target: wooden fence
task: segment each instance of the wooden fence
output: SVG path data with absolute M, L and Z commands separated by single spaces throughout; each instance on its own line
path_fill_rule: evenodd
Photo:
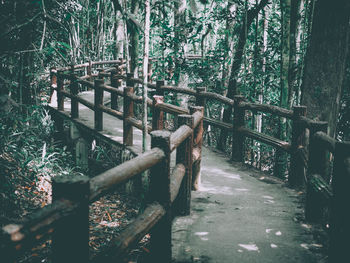
M 71 110 L 69 118 L 73 121 L 79 121 L 79 102 L 94 111 L 94 130 L 95 134 L 103 130 L 103 112 L 123 120 L 123 145 L 133 146 L 133 128 L 142 129 L 142 122 L 134 116 L 134 104 L 142 103 L 142 98 L 134 93 L 135 85 L 147 85 L 153 93 L 152 99 L 148 99 L 147 104 L 152 112 L 152 126 L 147 127 L 152 139 L 151 144 L 152 149 L 135 158 L 105 172 L 92 179 L 58 177 L 53 180 L 53 204 L 41 210 L 25 225 L 8 225 L 3 228 L 1 247 L 2 251 L 6 250 L 10 261 L 27 247 L 53 233 L 53 256 L 55 262 L 71 262 L 73 257 L 80 258 L 82 262 L 88 262 L 88 204 L 120 184 L 149 169 L 151 178 L 150 191 L 153 201 L 137 219 L 121 233 L 108 250 L 90 261 L 109 261 L 110 256 L 121 255 L 147 233 L 151 232 L 151 251 L 157 262 L 171 262 L 171 221 L 174 215 L 189 215 L 191 190 L 197 188 L 200 169 L 203 128 L 203 122 L 226 130 L 232 134 L 232 161 L 244 161 L 243 145 L 246 137 L 265 143 L 290 154 L 290 167 L 288 179 L 291 186 L 299 186 L 306 182 L 308 192 L 306 206 L 306 214 L 309 219 L 316 217 L 319 212 L 319 195 L 326 196 L 325 200 L 331 200 L 334 227 L 332 242 L 337 245 L 338 237 L 350 232 L 341 219 L 341 214 L 349 209 L 344 209 L 345 185 L 349 185 L 349 143 L 336 142 L 321 133 L 327 130 L 327 123 L 314 121 L 306 117 L 306 106 L 295 106 L 292 111 L 275 106 L 246 102 L 242 96 L 235 96 L 233 100 L 212 92 L 207 92 L 202 86 L 195 90 L 165 85 L 164 80 L 153 83 L 145 83 L 129 74 L 123 74 L 124 65 L 122 61 L 109 61 L 107 62 L 91 62 L 56 70 L 52 68 L 51 85 L 57 92 L 57 111 L 69 116 L 64 110 L 64 97 L 71 98 Z M 292 120 L 292 137 L 289 143 L 245 127 L 246 111 L 267 113 Z M 204 117 L 204 109 L 207 100 L 214 100 L 234 109 L 233 123 L 228 123 Z M 187 109 L 164 102 L 164 92 L 172 92 L 194 96 L 197 105 Z M 335 166 L 331 187 L 325 180 L 325 176 L 320 169 L 325 161 L 324 150 L 318 150 L 319 145 L 326 145 L 325 149 L 335 151 Z M 178 116 L 177 129 L 173 134 L 163 130 L 165 112 Z M 95 90 L 94 103 L 79 97 L 79 85 Z M 104 91 L 111 92 L 111 107 L 106 107 L 103 103 Z M 170 153 L 177 149 L 175 168 L 170 172 Z M 108 69 L 96 69 L 99 74 L 92 74 L 92 67 L 106 64 L 114 66 Z M 123 97 L 123 112 L 118 110 L 118 97 Z M 307 130 L 310 134 L 310 150 L 307 152 L 306 137 Z M 87 75 L 77 76 L 79 71 L 84 71 Z M 85 193 L 77 196 L 76 192 Z M 63 121 L 59 126 L 63 129 Z M 308 170 L 307 177 L 304 170 Z

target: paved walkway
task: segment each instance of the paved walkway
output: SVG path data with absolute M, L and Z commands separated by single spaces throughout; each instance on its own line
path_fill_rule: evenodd
M 316 252 L 322 247 L 313 240 L 311 226 L 301 223 L 298 219 L 303 213 L 300 198 L 295 191 L 287 188 L 280 183 L 267 183 L 261 180 L 266 175 L 250 170 L 239 164 L 234 165 L 222 154 L 203 148 L 203 153 L 201 171 L 202 180 L 199 191 L 192 192 L 192 204 L 190 216 L 175 218 L 173 226 L 173 258 L 176 263 L 200 262 L 205 263 L 226 263 L 237 262 L 241 263 L 262 262 L 291 263 L 298 262 L 303 263 L 320 262 L 320 254 Z M 103 133 L 122 143 L 122 122 L 104 113 L 104 128 Z M 92 111 L 81 105 L 80 110 L 80 118 L 88 125 L 93 127 L 93 118 Z M 141 139 L 141 131 L 134 129 L 134 140 L 137 151 L 140 151 Z M 82 96 L 92 101 L 92 92 L 86 92 Z M 70 104 L 65 102 L 65 108 L 69 110 Z

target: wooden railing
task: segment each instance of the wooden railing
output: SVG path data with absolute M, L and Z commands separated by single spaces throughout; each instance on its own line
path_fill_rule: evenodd
M 284 151 L 290 154 L 290 165 L 288 179 L 289 184 L 295 188 L 307 183 L 306 218 L 311 221 L 319 218 L 324 204 L 330 205 L 332 230 L 331 245 L 333 251 L 340 251 L 335 247 L 341 247 L 340 242 L 346 243 L 344 233 L 350 234 L 349 224 L 342 220 L 349 211 L 344 203 L 349 197 L 346 190 L 350 184 L 349 167 L 349 161 L 350 149 L 349 142 L 337 142 L 326 135 L 328 126 L 326 122 L 312 120 L 306 117 L 306 106 L 295 106 L 290 110 L 275 106 L 246 102 L 243 96 L 235 96 L 233 100 L 212 92 L 207 92 L 204 87 L 199 87 L 194 90 L 165 85 L 164 81 L 144 84 L 141 79 L 133 78 L 130 74 L 124 75 L 122 63 L 118 63 L 114 70 L 100 71 L 94 83 L 86 81 L 87 77 L 73 78 L 73 69 L 70 74 L 61 74 L 61 78 L 71 78 L 71 93 L 65 92 L 62 83 L 56 91 L 72 99 L 72 117 L 73 115 L 73 104 L 79 102 L 95 111 L 95 126 L 97 130 L 102 129 L 102 111 L 123 120 L 123 144 L 133 146 L 132 133 L 133 126 L 142 130 L 142 124 L 140 120 L 136 119 L 133 113 L 134 103 L 142 103 L 142 98 L 134 94 L 134 85 L 147 85 L 155 95 L 147 102 L 152 111 L 152 127 L 148 127 L 149 131 L 163 129 L 163 117 L 165 112 L 177 115 L 182 114 L 193 114 L 197 111 L 201 111 L 203 115 L 207 100 L 213 100 L 233 109 L 233 124 L 205 117 L 195 131 L 193 143 L 195 143 L 191 156 L 185 158 L 191 158 L 194 163 L 191 167 L 193 176 L 192 188 L 197 189 L 200 166 L 203 129 L 203 122 L 228 131 L 232 134 L 232 160 L 242 162 L 244 158 L 244 144 L 245 138 L 250 138 Z M 291 141 L 283 141 L 272 136 L 247 128 L 246 121 L 247 111 L 265 113 L 291 120 Z M 195 97 L 196 105 L 201 109 L 194 108 L 186 109 L 173 105 L 164 102 L 164 92 L 171 92 L 189 95 Z M 89 86 L 95 89 L 95 104 L 93 105 L 73 94 L 76 89 L 73 79 L 78 83 Z M 333 152 L 335 157 L 332 181 L 326 174 L 327 169 L 326 151 Z M 105 107 L 102 103 L 102 97 L 103 91 L 111 92 L 112 96 L 111 108 Z M 124 97 L 123 112 L 116 111 L 117 96 Z M 180 137 L 186 133 L 186 128 L 179 128 L 172 136 Z M 104 76 L 110 78 L 110 85 L 106 85 L 103 81 Z M 307 139 L 305 134 L 309 133 L 310 144 L 306 145 Z M 187 122 L 180 117 L 177 123 L 182 124 Z M 122 81 L 126 81 L 126 87 L 122 88 Z
M 347 248 L 348 248 L 348 238 L 350 234 L 350 223 L 349 204 L 350 196 L 349 192 L 350 180 L 350 142 L 340 142 L 330 137 L 326 134 L 323 130 L 313 133 L 310 139 L 310 156 L 308 174 L 308 178 L 306 202 L 306 219 L 313 222 L 317 222 L 326 223 L 330 229 L 330 262 L 343 262 L 349 259 Z M 331 169 L 329 158 L 333 154 L 333 169 Z
M 307 182 L 307 199 L 306 212 L 307 218 L 312 219 L 318 216 L 320 209 L 317 202 L 320 192 L 332 205 L 332 211 L 336 231 L 333 236 L 337 237 L 348 228 L 339 218 L 349 209 L 344 209 L 345 186 L 349 185 L 349 143 L 338 143 L 318 132 L 327 130 L 327 123 L 315 121 L 306 118 L 306 106 L 296 106 L 291 110 L 269 105 L 246 102 L 242 96 L 235 96 L 233 100 L 200 87 L 195 90 L 165 85 L 164 80 L 153 83 L 145 83 L 129 74 L 123 74 L 124 65 L 121 61 L 93 62 L 51 71 L 52 86 L 57 92 L 57 111 L 67 114 L 64 110 L 64 97 L 71 98 L 71 108 L 70 117 L 73 121 L 79 117 L 79 102 L 94 111 L 94 131 L 98 132 L 103 130 L 103 112 L 123 121 L 123 145 L 133 146 L 133 128 L 142 129 L 142 122 L 134 115 L 134 104 L 142 103 L 142 98 L 134 93 L 135 85 L 147 85 L 154 94 L 146 103 L 152 112 L 152 125 L 148 127 L 152 140 L 152 149 L 90 180 L 84 177 L 73 180 L 58 178 L 53 180 L 53 204 L 43 209 L 24 225 L 10 225 L 3 228 L 3 237 L 2 248 L 10 252 L 11 257 L 32 243 L 41 240 L 53 231 L 53 241 L 54 257 L 56 262 L 70 261 L 60 257 L 71 253 L 82 258 L 82 262 L 87 261 L 87 219 L 88 215 L 87 204 L 95 200 L 116 186 L 150 168 L 151 179 L 150 190 L 152 202 L 137 219 L 112 243 L 111 247 L 92 260 L 99 262 L 123 253 L 148 232 L 152 233 L 152 252 L 158 262 L 171 262 L 171 223 L 172 215 L 189 215 L 191 189 L 197 189 L 200 168 L 203 131 L 203 122 L 228 131 L 232 134 L 232 161 L 244 161 L 244 141 L 246 137 L 272 146 L 290 154 L 290 166 L 288 180 L 291 186 L 299 186 Z M 266 113 L 292 120 L 291 142 L 283 141 L 269 135 L 261 133 L 246 127 L 246 111 Z M 207 100 L 214 100 L 232 108 L 234 113 L 232 124 L 209 118 L 203 116 Z M 326 163 L 324 150 L 317 149 L 318 145 L 325 145 L 327 150 L 334 150 L 336 158 L 332 186 L 323 181 L 323 163 Z M 196 105 L 187 109 L 164 102 L 164 92 L 173 92 L 195 96 Z M 172 134 L 162 130 L 164 126 L 164 112 L 178 116 L 177 130 Z M 94 103 L 79 97 L 79 85 L 94 90 Z M 176 165 L 170 175 L 170 153 L 177 148 Z M 105 64 L 114 65 L 108 69 L 100 69 L 98 74 L 92 75 L 92 66 Z M 111 107 L 106 107 L 103 102 L 104 91 L 111 92 Z M 118 97 L 123 98 L 123 112 L 119 111 Z M 80 233 L 78 240 L 67 241 L 74 233 Z M 305 134 L 308 129 L 310 134 L 309 152 Z M 77 70 L 85 69 L 86 76 L 77 75 Z M 78 197 L 73 194 L 78 190 L 87 193 Z M 63 187 L 72 190 L 62 191 Z M 78 226 L 77 221 L 84 222 Z

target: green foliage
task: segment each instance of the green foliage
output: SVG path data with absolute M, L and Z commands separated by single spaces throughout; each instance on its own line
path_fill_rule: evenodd
M 52 141 L 51 137 L 53 136 L 54 128 L 53 123 L 47 111 L 41 106 L 29 106 L 21 108 L 17 107 L 8 112 L 3 112 L 1 116 L 0 125 L 0 190 L 2 194 L 0 197 L 1 204 L 7 200 L 13 201 L 19 199 L 14 195 L 18 184 L 23 185 L 23 182 L 31 188 L 35 186 L 44 193 L 42 198 L 47 202 L 50 200 L 50 181 L 53 176 L 70 173 L 70 174 L 78 172 L 74 166 L 71 155 L 67 152 L 66 147 L 61 148 L 59 144 Z M 6 210 L 8 208 L 2 207 Z

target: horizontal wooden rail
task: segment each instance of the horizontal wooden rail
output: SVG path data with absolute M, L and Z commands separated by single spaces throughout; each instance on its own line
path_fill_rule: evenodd
M 45 240 L 52 234 L 54 228 L 57 224 L 71 215 L 76 209 L 77 205 L 66 200 L 60 200 L 42 208 L 30 216 L 24 224 L 11 224 L 4 226 L 1 230 L 0 238 L 1 242 L 0 247 L 0 252 L 3 262 L 12 262 L 24 253 L 28 249 Z
M 100 106 L 100 107 L 102 110 L 104 112 L 121 120 L 123 120 L 123 113 L 117 110 L 112 109 L 107 107 L 103 105 Z
M 213 119 L 212 118 L 204 117 L 204 119 L 203 119 L 205 123 L 211 125 L 222 128 L 223 129 L 230 130 L 230 132 L 233 128 L 233 125 L 229 123 L 224 122 Z
M 300 118 L 300 122 L 303 126 L 304 127 L 309 129 L 318 131 L 321 130 L 327 129 L 328 125 L 328 123 L 324 121 L 319 121 L 313 120 L 309 118 L 303 116 L 301 117 Z
M 142 154 L 138 156 L 133 159 L 128 161 L 101 174 L 91 179 L 90 186 L 90 200 L 93 201 L 105 193 L 111 190 L 117 185 L 122 183 L 136 175 L 141 173 L 150 168 L 161 161 L 165 157 L 164 153 L 161 149 L 157 148 L 153 148 L 153 149 Z
M 234 100 L 228 98 L 224 96 L 213 92 L 209 92 L 203 91 L 204 92 L 199 92 L 197 96 L 199 96 L 208 99 L 212 99 L 220 102 L 227 105 L 232 106 L 234 105 Z
M 335 147 L 337 140 L 331 137 L 325 133 L 320 131 L 314 134 L 314 140 L 315 138 L 316 142 L 314 142 L 319 144 L 319 147 L 321 147 L 328 150 L 328 151 L 333 152 L 335 151 Z
M 173 133 L 172 134 L 170 138 L 170 148 L 171 152 L 175 150 L 179 145 L 191 135 L 193 130 L 187 125 L 182 125 Z
M 156 107 L 165 112 L 177 115 L 182 114 L 188 114 L 189 112 L 188 110 L 182 107 L 181 107 L 174 105 L 166 103 L 160 103 L 162 104 L 157 104 Z
M 241 102 L 239 105 L 239 107 L 245 110 L 258 111 L 266 113 L 270 113 L 278 116 L 287 118 L 291 119 L 293 116 L 293 111 L 291 110 L 289 110 L 276 106 L 264 104 L 255 103 L 245 102 Z
M 173 203 L 178 195 L 183 178 L 185 175 L 186 170 L 185 166 L 181 163 L 180 163 L 176 165 L 173 170 L 170 179 L 170 201 Z
M 81 84 L 90 88 L 94 88 L 94 83 L 90 81 L 87 80 L 85 80 L 91 76 L 85 76 L 83 77 L 79 77 L 77 78 L 77 82 Z
M 125 120 L 134 127 L 140 129 L 138 130 L 142 130 L 142 121 L 137 119 L 133 117 L 129 117 Z M 152 127 L 148 125 L 147 126 L 147 130 L 149 134 L 152 130 Z
M 146 207 L 145 211 L 140 215 L 131 223 L 115 238 L 110 241 L 110 245 L 106 248 L 102 250 L 99 254 L 92 258 L 90 262 L 94 262 L 98 263 L 103 262 L 112 262 L 117 258 L 121 258 L 128 250 L 132 246 L 136 244 L 141 239 L 162 219 L 166 212 L 162 205 L 156 202 L 154 202 Z
M 66 91 L 61 91 L 61 92 L 64 96 L 69 98 L 72 99 L 74 98 L 75 99 L 80 103 L 92 110 L 94 110 L 95 107 L 94 104 L 78 96 L 73 95 L 70 93 Z
M 245 136 L 246 136 L 259 141 L 265 143 L 269 145 L 283 150 L 290 153 L 291 147 L 290 143 L 283 141 L 280 140 L 268 135 L 254 131 L 250 129 L 243 127 L 239 127 L 237 130 Z

